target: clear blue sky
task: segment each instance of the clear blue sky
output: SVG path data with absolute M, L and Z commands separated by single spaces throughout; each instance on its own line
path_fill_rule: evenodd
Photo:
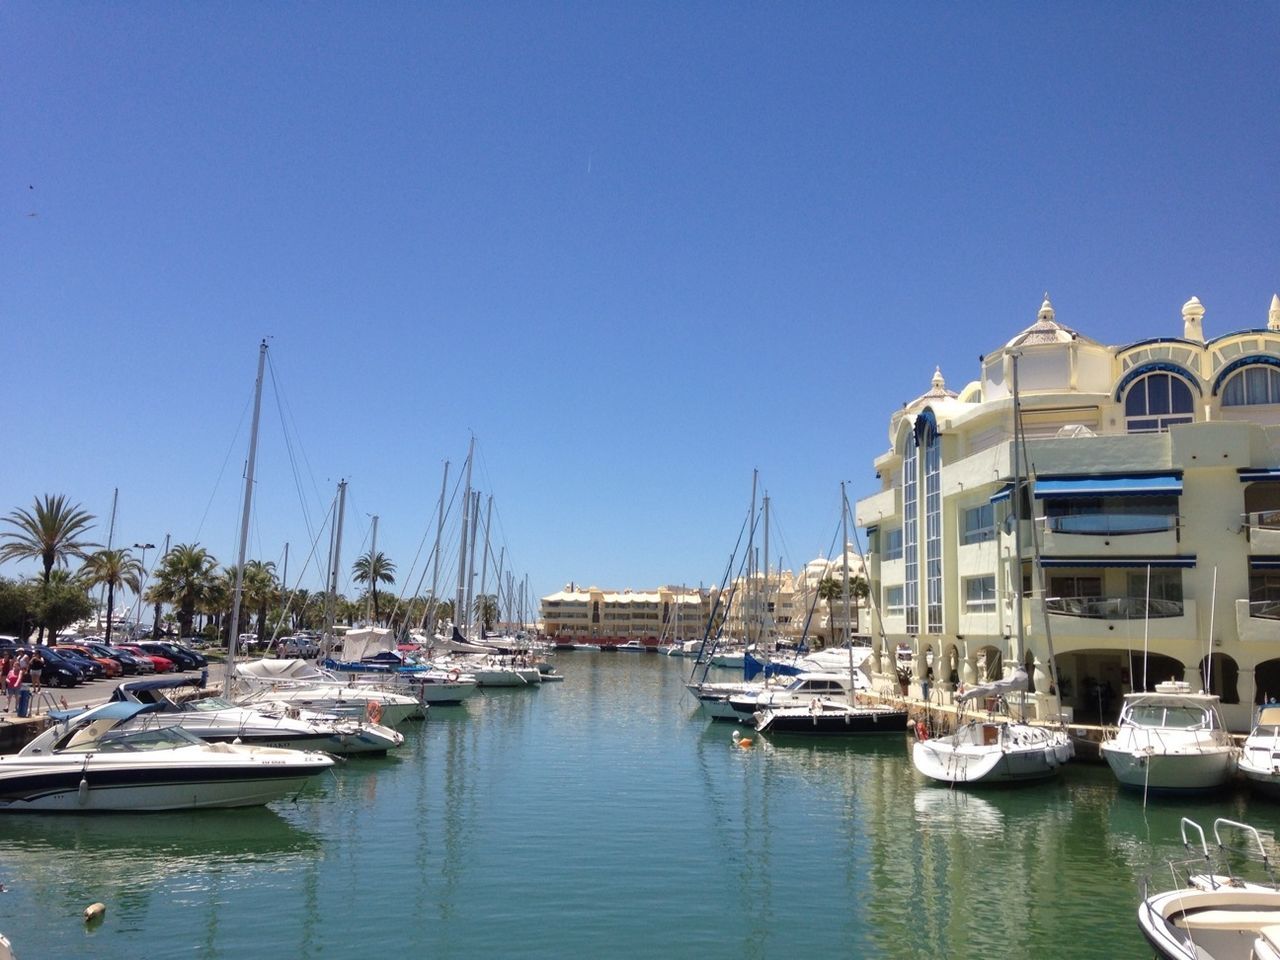
M 937 364 L 953 389 L 978 376 L 977 358 L 1032 322 L 1046 289 L 1061 321 L 1108 343 L 1181 333 L 1180 304 L 1193 293 L 1205 302 L 1208 335 L 1261 324 L 1280 277 L 1280 85 L 1276 80 L 1280 9 L 1275 3 L 803 3 L 14 3 L 0 5 L 0 303 L 6 378 L 0 513 L 47 492 L 67 493 L 105 520 L 119 487 L 118 543 L 196 540 L 232 560 L 256 346 L 268 334 L 313 516 L 340 476 L 351 479 L 348 562 L 380 514 L 379 545 L 406 571 L 432 519 L 444 459 L 460 464 L 470 431 L 479 439 L 477 485 L 494 494 L 506 546 L 539 595 L 573 580 L 617 587 L 718 580 L 747 505 L 753 466 L 771 493 L 790 564 L 825 551 L 837 518 L 837 483 L 867 495 L 892 409 L 925 391 Z M 275 560 L 289 540 L 296 565 L 309 540 L 271 389 L 266 398 L 252 554 Z

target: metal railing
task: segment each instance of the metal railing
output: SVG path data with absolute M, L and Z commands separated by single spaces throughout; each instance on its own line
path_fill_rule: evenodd
M 1249 617 L 1254 618 L 1273 619 L 1280 620 L 1280 600 L 1258 600 L 1260 601 L 1249 601 Z
M 1047 597 L 1044 602 L 1046 611 L 1058 615 L 1093 619 L 1120 620 L 1181 617 L 1184 613 L 1184 602 L 1179 600 L 1123 596 L 1092 596 L 1088 597 Z
M 1173 514 L 1098 513 L 1044 517 L 1045 529 L 1052 533 L 1094 536 L 1115 536 L 1166 532 L 1173 531 L 1180 534 L 1180 516 Z

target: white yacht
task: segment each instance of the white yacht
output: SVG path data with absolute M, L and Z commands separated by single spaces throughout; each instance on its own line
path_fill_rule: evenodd
M 750 720 L 757 711 L 787 707 L 807 707 L 813 699 L 835 700 L 845 703 L 852 702 L 857 693 L 872 689 L 869 680 L 861 670 L 855 669 L 852 676 L 847 672 L 804 672 L 790 679 L 789 683 L 757 687 L 745 692 L 729 694 L 729 704 L 739 720 Z
M 331 768 L 335 760 L 326 754 L 235 743 L 206 743 L 176 725 L 138 724 L 151 708 L 135 703 L 111 702 L 86 711 L 59 711 L 51 715 L 55 723 L 16 754 L 0 757 L 0 811 L 152 811 L 260 805 L 297 792 L 310 778 Z
M 1256 724 L 1244 743 L 1238 763 L 1240 771 L 1253 789 L 1273 797 L 1280 797 L 1280 703 L 1265 703 L 1259 709 Z
M 419 699 L 368 684 L 355 685 L 344 682 L 327 671 L 299 659 L 263 659 L 236 664 L 234 680 L 237 702 L 241 705 L 275 702 L 312 711 L 368 720 L 395 728 L 407 720 L 425 718 L 425 704 Z
M 1204 791 L 1222 787 L 1234 772 L 1237 752 L 1220 716 L 1218 696 L 1192 692 L 1188 683 L 1171 681 L 1158 684 L 1154 692 L 1126 694 L 1122 707 L 1117 732 L 1101 744 L 1101 752 L 1122 786 L 1165 791 Z
M 119 685 L 111 697 L 113 701 L 150 705 L 154 709 L 127 721 L 132 726 L 179 726 L 200 739 L 212 742 L 235 742 L 296 749 L 315 750 L 344 755 L 384 753 L 404 743 L 404 736 L 391 728 L 365 721 L 318 713 L 275 703 L 255 704 L 255 709 L 237 707 L 217 696 L 178 702 L 165 692 L 184 686 L 195 686 L 196 682 L 180 677 L 129 681 Z

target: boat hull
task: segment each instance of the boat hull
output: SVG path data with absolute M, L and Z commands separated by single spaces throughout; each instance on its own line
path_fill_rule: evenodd
M 1131 789 L 1171 792 L 1206 792 L 1224 787 L 1231 775 L 1235 759 L 1230 748 L 1224 747 L 1181 753 L 1167 753 L 1125 750 L 1105 741 L 1101 747 L 1101 752 L 1120 784 Z
M 838 736 L 884 734 L 902 734 L 907 729 L 908 717 L 906 710 L 876 709 L 838 710 L 826 709 L 817 711 L 806 708 L 785 708 L 778 710 L 764 711 L 756 716 L 756 729 L 761 732 L 780 734 L 800 734 L 808 736 Z
M 1272 932 L 1280 921 L 1280 891 L 1220 888 L 1215 890 L 1184 888 L 1157 894 L 1146 898 L 1138 906 L 1138 925 L 1144 937 L 1161 958 L 1168 960 L 1224 960 L 1228 958 L 1253 958 L 1257 960 L 1275 960 L 1280 948 Z
M 982 785 L 1040 781 L 1056 776 L 1060 768 L 1074 753 L 1066 734 L 1030 728 L 1031 743 L 980 743 L 959 734 L 915 743 L 912 752 L 913 764 L 919 772 L 936 781 L 952 784 Z
M 84 763 L 41 764 L 40 759 L 14 758 L 0 766 L 0 810 L 7 812 L 67 812 L 150 811 L 257 806 L 298 793 L 310 778 L 330 768 L 333 761 L 326 756 L 297 753 L 288 759 L 274 758 L 233 757 L 221 763 L 195 758 L 187 763 L 120 763 L 117 759 L 91 755 Z

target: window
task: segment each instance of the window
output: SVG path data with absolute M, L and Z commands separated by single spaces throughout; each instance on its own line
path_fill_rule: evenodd
M 1156 601 L 1174 601 L 1181 602 L 1183 598 L 1181 569 L 1152 569 L 1150 573 L 1149 594 L 1154 606 Z M 1128 575 L 1128 597 L 1142 599 L 1148 595 L 1148 575 L 1146 570 L 1130 571 Z
M 1171 496 L 1142 496 L 1118 497 L 1045 499 L 1046 526 L 1054 532 L 1087 535 L 1117 535 L 1158 532 L 1174 529 L 1178 521 L 1178 498 Z
M 1053 576 L 1050 581 L 1049 590 L 1054 597 L 1061 598 L 1096 598 L 1102 596 L 1102 579 L 1098 576 Z
M 883 560 L 900 560 L 903 556 L 903 532 L 901 528 L 894 528 L 882 530 L 883 548 Z
M 990 502 L 977 507 L 965 510 L 963 515 L 962 544 L 971 544 L 993 539 L 994 535 L 994 507 Z
M 908 438 L 903 467 L 903 541 L 905 572 L 904 612 L 906 617 L 906 630 L 915 634 L 919 629 L 919 572 L 917 447 L 913 438 Z
M 925 550 L 926 596 L 926 629 L 932 633 L 942 632 L 942 617 L 941 497 L 940 474 L 941 449 L 940 438 L 930 421 L 925 427 L 924 442 L 925 528 L 926 532 Z
M 1191 389 L 1182 378 L 1162 372 L 1149 374 L 1138 379 L 1130 386 L 1125 399 L 1126 425 L 1128 432 L 1164 432 L 1172 425 L 1193 422 L 1193 401 Z
M 1246 367 L 1231 375 L 1222 387 L 1222 406 L 1236 406 L 1270 404 L 1280 403 L 1280 370 L 1260 365 Z
M 902 616 L 904 612 L 904 589 L 901 585 L 885 587 L 883 603 L 885 610 L 885 615 L 891 617 Z
M 993 612 L 996 606 L 995 583 L 995 575 L 968 578 L 964 580 L 966 612 Z

